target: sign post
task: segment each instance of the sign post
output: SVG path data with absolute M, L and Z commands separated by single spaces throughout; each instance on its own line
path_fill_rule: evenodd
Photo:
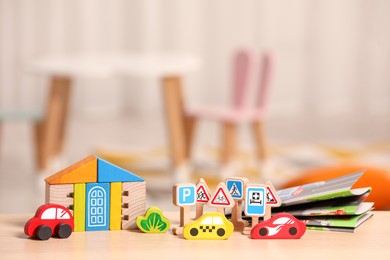
M 248 221 L 243 220 L 242 217 L 242 202 L 244 199 L 245 186 L 246 186 L 248 182 L 248 178 L 244 178 L 232 177 L 233 178 L 228 178 L 225 180 L 227 188 L 228 189 L 230 194 L 234 200 L 235 202 L 231 212 L 231 222 L 233 223 L 235 230 L 239 230 L 242 231 L 245 227 L 249 225 Z
M 250 227 L 244 228 L 243 233 L 245 234 L 249 234 L 251 230 L 254 226 L 258 224 L 258 218 L 265 215 L 266 211 L 266 187 L 265 185 L 257 184 L 246 185 L 248 186 L 245 189 L 245 215 L 247 216 L 251 216 L 252 218 L 252 227 Z
M 195 219 L 197 219 L 201 216 L 203 215 L 203 210 L 204 206 L 210 199 L 210 192 L 208 187 L 204 179 L 202 178 L 200 178 L 197 183 L 196 186 L 196 214 Z
M 173 190 L 173 204 L 180 207 L 180 226 L 176 228 L 173 229 L 173 233 L 177 235 L 179 235 L 183 233 L 183 227 L 189 222 L 190 218 L 189 216 L 190 212 L 190 206 L 195 205 L 196 201 L 196 186 L 193 184 L 184 183 L 186 184 L 178 184 L 174 185 Z

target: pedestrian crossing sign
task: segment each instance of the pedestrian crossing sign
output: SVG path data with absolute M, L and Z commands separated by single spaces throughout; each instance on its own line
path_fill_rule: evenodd
M 240 200 L 238 199 L 243 199 L 244 195 L 245 181 L 246 180 L 237 178 L 231 179 L 230 178 L 226 180 L 226 184 L 227 188 L 233 199 L 235 199 Z

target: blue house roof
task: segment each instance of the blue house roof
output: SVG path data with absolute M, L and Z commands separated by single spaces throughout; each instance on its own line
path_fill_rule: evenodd
M 97 161 L 97 165 L 98 177 L 97 175 L 98 182 L 142 182 L 145 180 L 144 179 L 134 174 L 115 165 L 100 158 L 99 157 Z

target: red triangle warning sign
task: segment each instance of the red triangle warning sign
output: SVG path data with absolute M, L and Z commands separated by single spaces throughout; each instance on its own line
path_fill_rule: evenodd
M 207 203 L 210 199 L 210 195 L 206 190 L 204 186 L 205 185 L 199 185 L 197 189 L 197 203 Z
M 202 204 L 207 203 L 210 199 L 210 192 L 208 187 L 204 179 L 202 178 L 200 178 L 197 183 L 196 186 L 196 191 L 197 195 L 196 200 L 197 203 Z
M 209 206 L 224 207 L 233 207 L 234 205 L 234 201 L 226 187 L 227 186 L 223 183 L 220 183 L 217 187 L 217 189 L 211 200 L 209 202 Z
M 230 204 L 225 192 L 224 191 L 222 188 L 219 188 L 215 194 L 212 200 L 211 201 L 211 205 L 220 205 L 229 206 Z
M 267 205 L 269 205 L 273 207 L 277 207 L 281 205 L 281 202 L 278 195 L 277 194 L 272 184 L 268 183 L 267 184 L 267 192 L 266 196 L 267 200 Z

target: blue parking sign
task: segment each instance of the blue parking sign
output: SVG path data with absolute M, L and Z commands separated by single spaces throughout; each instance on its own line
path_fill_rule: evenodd
M 227 179 L 226 182 L 227 189 L 228 189 L 233 199 L 242 199 L 244 194 L 244 185 L 243 180 L 233 179 Z
M 252 216 L 264 216 L 265 214 L 266 200 L 266 187 L 261 185 L 257 185 L 259 186 L 250 186 L 246 188 L 245 193 L 245 215 Z
M 174 204 L 178 206 L 186 206 L 195 205 L 196 201 L 196 186 L 193 184 L 183 184 L 179 185 L 176 185 L 175 187 Z

